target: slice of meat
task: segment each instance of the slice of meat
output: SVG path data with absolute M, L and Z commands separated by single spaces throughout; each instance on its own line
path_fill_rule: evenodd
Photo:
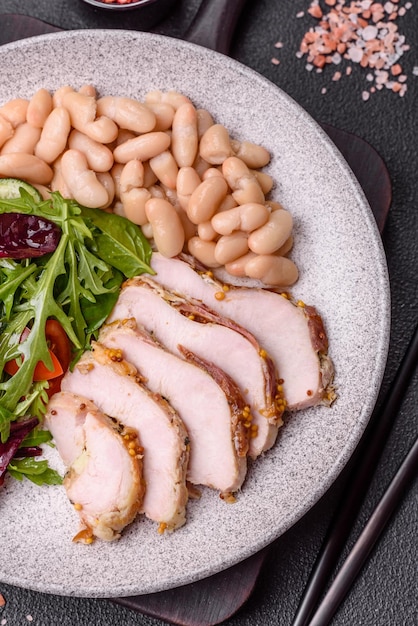
M 90 543 L 95 536 L 106 541 L 118 539 L 122 530 L 134 520 L 141 507 L 145 490 L 142 478 L 142 451 L 138 446 L 136 433 L 129 433 L 119 424 L 104 414 L 88 399 L 68 392 L 59 392 L 53 396 L 49 402 L 45 418 L 45 422 L 52 434 L 59 453 L 67 469 L 64 484 L 68 497 L 78 512 L 82 523 L 82 529 L 74 539 Z
M 255 457 L 274 444 L 284 408 L 283 397 L 277 385 L 276 372 L 273 363 L 267 354 L 261 350 L 255 339 L 251 337 L 249 332 L 204 306 L 200 303 L 184 296 L 180 297 L 150 279 L 138 277 L 126 282 L 108 321 L 133 318 L 155 336 L 157 340 L 173 353 L 183 356 L 180 346 L 201 358 L 214 364 L 236 381 L 245 399 L 250 412 L 248 419 L 252 421 L 252 436 L 250 440 L 250 456 Z
M 103 326 L 98 340 L 112 350 L 115 358 L 124 358 L 135 366 L 146 379 L 147 386 L 153 391 L 164 396 L 178 412 L 185 424 L 190 437 L 190 456 L 187 477 L 190 482 L 197 485 L 205 485 L 218 490 L 222 493 L 234 492 L 240 488 L 246 473 L 246 456 L 248 448 L 248 430 L 245 426 L 246 421 L 243 401 L 238 392 L 238 398 L 234 397 L 234 390 L 223 390 L 222 386 L 203 368 L 183 359 L 168 351 L 160 344 L 142 327 L 138 327 L 133 318 Z M 225 375 L 221 373 L 226 386 Z
M 186 473 L 189 454 L 189 447 L 187 431 L 181 419 L 168 402 L 148 389 L 141 381 L 135 367 L 123 360 L 115 359 L 111 352 L 99 343 L 93 343 L 93 351 L 84 353 L 72 372 L 66 372 L 60 389 L 87 397 L 96 404 L 98 408 L 121 423 L 127 428 L 134 429 L 138 434 L 140 444 L 144 450 L 143 469 L 146 490 L 141 511 L 152 520 L 160 523 L 160 530 L 173 529 L 184 524 L 188 495 L 186 483 Z
M 232 319 L 250 331 L 256 337 L 260 344 L 271 356 L 276 364 L 281 379 L 288 408 L 293 411 L 322 403 L 329 404 L 336 398 L 332 385 L 334 372 L 333 364 L 328 354 L 328 341 L 322 320 L 315 308 L 292 300 L 288 295 L 282 295 L 266 289 L 226 286 L 215 279 L 211 272 L 198 270 L 190 257 L 168 259 L 155 252 L 152 257 L 152 267 L 157 273 L 152 279 L 180 295 L 184 294 L 202 301 L 225 317 Z

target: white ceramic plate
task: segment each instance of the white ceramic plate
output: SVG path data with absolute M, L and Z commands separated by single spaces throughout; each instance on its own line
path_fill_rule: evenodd
M 386 264 L 378 231 L 362 192 L 345 162 L 318 126 L 289 96 L 251 70 L 224 56 L 181 41 L 143 33 L 88 30 L 43 36 L 3 46 L 0 58 L 0 102 L 32 95 L 40 86 L 53 90 L 66 83 L 76 87 L 92 82 L 100 93 L 141 97 L 150 89 L 174 89 L 185 93 L 200 107 L 206 107 L 235 137 L 261 143 L 274 155 L 268 170 L 277 182 L 273 194 L 294 215 L 296 242 L 293 257 L 299 266 L 301 277 L 293 292 L 297 297 L 317 306 L 325 321 L 330 340 L 330 352 L 335 364 L 339 399 L 331 409 L 320 407 L 295 414 L 281 431 L 276 446 L 253 466 L 236 504 L 227 506 L 214 492 L 204 491 L 201 501 L 190 501 L 187 525 L 171 535 L 159 536 L 153 523 L 140 518 L 124 534 L 120 541 L 109 544 L 98 541 L 90 547 L 70 542 L 79 523 L 61 487 L 42 488 L 9 481 L 0 493 L 1 544 L 0 581 L 42 591 L 76 596 L 120 596 L 152 592 L 192 582 L 233 565 L 264 547 L 292 526 L 320 497 L 336 478 L 352 452 L 367 423 L 379 389 L 386 361 L 389 333 L 389 292 Z

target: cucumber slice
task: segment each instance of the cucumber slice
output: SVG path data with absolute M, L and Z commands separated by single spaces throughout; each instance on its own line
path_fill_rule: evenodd
M 19 198 L 21 194 L 20 193 L 20 189 L 22 188 L 26 191 L 33 197 L 36 202 L 42 202 L 42 197 L 39 191 L 35 187 L 28 183 L 19 179 L 11 178 L 0 178 L 0 199 L 6 199 Z

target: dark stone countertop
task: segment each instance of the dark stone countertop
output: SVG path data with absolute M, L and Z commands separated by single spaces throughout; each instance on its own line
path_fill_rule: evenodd
M 307 14 L 308 0 L 258 0 L 248 3 L 238 24 L 230 55 L 256 70 L 285 90 L 316 119 L 357 134 L 371 143 L 385 160 L 392 180 L 393 200 L 383 239 L 388 261 L 392 295 L 392 332 L 388 363 L 383 385 L 384 391 L 392 379 L 418 320 L 418 118 L 416 104 L 418 97 L 418 77 L 413 72 L 418 65 L 418 6 L 414 6 L 396 23 L 412 48 L 401 59 L 407 78 L 407 92 L 403 98 L 385 89 L 375 94 L 365 103 L 360 95 L 366 84 L 366 71 L 358 71 L 336 83 L 332 80 L 333 70 L 318 73 L 305 71 L 305 61 L 295 56 L 302 36 L 313 22 Z M 418 624 L 417 582 L 418 576 L 417 558 L 418 486 L 415 482 L 357 580 L 350 594 L 332 622 L 334 626 L 412 626 Z M 311 511 L 273 545 L 255 590 L 248 602 L 237 614 L 225 622 L 230 626 L 289 626 L 341 490 L 339 480 Z M 7 603 L 0 611 L 0 625 L 15 626 L 31 623 L 35 626 L 159 626 L 164 623 L 106 600 L 57 597 L 16 588 L 0 583 L 0 591 Z M 418 417 L 418 379 L 416 375 L 401 409 L 354 532 L 353 538 L 367 519 L 416 436 Z M 34 16 L 66 29 L 113 26 L 100 13 L 87 7 L 79 0 L 40 0 L 36 1 L 0 0 L 0 30 L 3 14 L 22 13 Z M 197 11 L 199 0 L 179 0 L 169 17 L 152 29 L 156 32 L 181 38 Z M 117 27 L 142 29 L 125 12 L 118 21 Z M 281 60 L 278 66 L 270 61 L 275 56 Z M 278 40 L 284 44 L 281 49 L 273 47 Z M 297 19 L 296 14 L 304 9 L 306 15 Z

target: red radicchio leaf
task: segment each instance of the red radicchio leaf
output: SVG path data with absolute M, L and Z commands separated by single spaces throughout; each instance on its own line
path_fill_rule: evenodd
M 12 423 L 8 440 L 4 443 L 0 443 L 0 486 L 3 484 L 4 478 L 8 465 L 15 455 L 22 442 L 29 433 L 38 425 L 39 421 L 35 416 L 22 421 Z

